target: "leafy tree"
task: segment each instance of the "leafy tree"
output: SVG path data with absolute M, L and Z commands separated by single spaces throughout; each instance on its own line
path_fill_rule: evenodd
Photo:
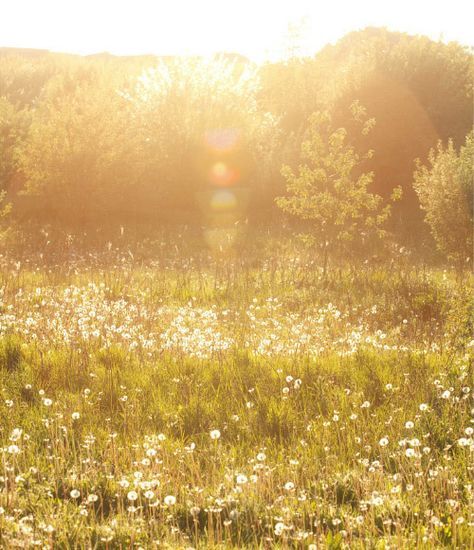
M 114 77 L 104 72 L 94 78 L 89 78 L 73 86 L 70 78 L 58 77 L 59 83 L 51 83 L 48 96 L 36 111 L 28 135 L 19 152 L 19 162 L 25 182 L 25 194 L 35 198 L 34 205 L 39 216 L 74 224 L 83 224 L 92 220 L 104 222 L 106 218 L 124 210 L 126 202 L 125 192 L 139 177 L 136 158 L 138 149 L 132 134 L 127 110 L 128 104 L 116 91 Z
M 235 169 L 236 175 L 233 185 L 250 189 L 258 194 L 264 174 L 276 124 L 273 117 L 265 115 L 259 108 L 256 98 L 259 81 L 255 70 L 249 63 L 221 58 L 208 60 L 190 58 L 163 60 L 155 66 L 144 71 L 133 88 L 124 92 L 134 114 L 134 123 L 140 135 L 145 164 L 144 173 L 138 192 L 142 199 L 145 211 L 166 213 L 172 209 L 174 215 L 185 212 L 189 221 L 189 212 L 196 208 L 196 195 L 207 190 L 212 183 L 208 173 L 213 164 L 221 162 Z M 229 147 L 212 147 L 213 135 L 233 137 Z
M 455 260 L 460 267 L 467 261 L 472 263 L 473 239 L 474 163 L 474 130 L 466 136 L 464 146 L 457 152 L 451 139 L 445 148 L 440 140 L 436 149 L 431 149 L 428 159 L 430 166 L 423 166 L 419 160 L 414 175 L 414 187 L 419 197 L 422 209 L 426 212 L 425 219 L 429 226 L 438 248 L 449 258 Z
M 4 97 L 0 97 L 0 192 L 5 191 L 9 189 L 17 173 L 16 150 L 20 143 L 24 140 L 28 130 L 29 120 L 29 113 L 23 109 L 18 109 L 9 101 Z
M 333 83 L 334 97 L 334 120 L 346 127 L 345 114 L 348 106 L 356 96 L 377 120 L 377 126 L 366 139 L 358 140 L 354 145 L 375 149 L 377 153 L 368 166 L 374 173 L 373 191 L 387 199 L 394 187 L 400 185 L 403 189 L 403 198 L 393 210 L 392 223 L 404 240 L 410 241 L 413 235 L 419 236 L 423 225 L 417 195 L 413 188 L 413 159 L 419 157 L 424 161 L 439 139 L 446 140 L 452 136 L 455 145 L 459 147 L 470 129 L 473 117 L 473 86 L 474 68 L 472 51 L 456 43 L 444 44 L 422 36 L 412 36 L 379 28 L 369 28 L 347 35 L 334 46 L 328 46 L 316 57 L 316 63 L 326 68 L 326 80 Z
M 460 146 L 470 128 L 473 116 L 473 86 L 474 68 L 472 52 L 459 44 L 436 42 L 421 36 L 412 36 L 379 28 L 367 28 L 361 31 L 349 33 L 334 45 L 327 45 L 312 59 L 291 59 L 285 62 L 264 65 L 261 70 L 263 86 L 259 96 L 262 106 L 280 117 L 283 137 L 279 152 L 284 164 L 293 165 L 298 155 L 298 145 L 309 115 L 315 111 L 329 110 L 335 125 L 345 127 L 352 136 L 353 144 L 361 150 L 374 149 L 378 152 L 366 165 L 366 169 L 375 172 L 371 190 L 387 200 L 393 188 L 400 185 L 403 189 L 403 199 L 393 208 L 390 224 L 406 242 L 419 237 L 423 224 L 418 198 L 412 186 L 413 158 L 426 159 L 430 149 L 441 139 L 452 137 L 456 146 Z M 378 122 L 368 136 L 356 135 L 347 118 L 347 110 L 356 96 Z M 282 183 L 278 177 L 273 179 L 273 196 L 281 193 Z
M 373 179 L 373 172 L 360 172 L 362 163 L 373 155 L 371 150 L 361 155 L 347 140 L 347 131 L 343 128 L 334 128 L 330 112 L 315 112 L 310 118 L 306 139 L 301 144 L 301 163 L 295 173 L 289 166 L 283 166 L 282 172 L 287 188 L 287 196 L 276 198 L 277 205 L 285 211 L 301 219 L 309 222 L 312 230 L 310 238 L 322 253 L 325 274 L 330 256 L 343 253 L 348 255 L 367 244 L 371 238 L 384 236 L 383 224 L 389 216 L 390 206 L 381 207 L 382 198 L 370 192 L 369 187 Z M 352 118 L 358 123 L 361 134 L 367 134 L 374 125 L 374 119 L 367 118 L 365 109 L 356 101 L 351 107 Z

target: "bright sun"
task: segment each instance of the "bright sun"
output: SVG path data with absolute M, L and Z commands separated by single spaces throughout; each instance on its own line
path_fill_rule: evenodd
M 217 52 L 231 52 L 240 53 L 257 61 L 283 57 L 291 50 L 296 48 L 300 54 L 313 54 L 326 43 L 335 41 L 348 32 L 370 26 L 385 26 L 392 30 L 425 34 L 435 39 L 456 40 L 467 45 L 472 40 L 468 0 L 453 0 L 448 4 L 434 0 L 400 0 L 396 5 L 373 0 L 320 2 L 316 0 L 269 1 L 243 0 L 237 1 L 209 0 L 3 0 L 0 22 L 0 46 L 42 48 L 58 51 L 86 54 L 108 51 L 115 54 L 208 55 Z

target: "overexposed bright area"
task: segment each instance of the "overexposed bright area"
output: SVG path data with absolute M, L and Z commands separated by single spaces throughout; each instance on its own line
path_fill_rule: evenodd
M 472 28 L 470 14 L 470 2 L 466 0 L 454 0 L 450 2 L 405 0 L 390 2 L 370 0 L 321 2 L 314 0 L 270 1 L 243 0 L 239 1 L 195 0 L 156 1 L 150 0 L 2 0 L 0 23 L 0 47 L 40 48 L 69 53 L 88 54 L 106 51 L 118 55 L 153 54 L 162 55 L 209 55 L 219 51 L 240 53 L 256 61 L 280 59 L 292 48 L 302 55 L 312 55 L 328 42 L 334 42 L 348 32 L 371 26 L 384 26 L 391 30 L 426 35 L 435 40 L 456 41 L 469 46 L 472 41 Z

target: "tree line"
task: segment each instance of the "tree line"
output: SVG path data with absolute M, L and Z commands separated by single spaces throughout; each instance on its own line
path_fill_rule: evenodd
M 368 236 L 367 223 L 379 231 L 388 226 L 402 241 L 420 233 L 425 217 L 441 249 L 450 253 L 459 235 L 470 247 L 472 216 L 472 183 L 469 179 L 469 156 L 472 152 L 473 68 L 471 51 L 456 43 L 445 44 L 375 27 L 349 34 L 311 58 L 294 58 L 258 66 L 239 56 L 219 55 L 211 59 L 97 56 L 83 57 L 44 52 L 0 50 L 0 188 L 5 200 L 14 205 L 10 216 L 19 222 L 36 221 L 76 227 L 114 223 L 183 221 L 200 224 L 204 218 L 228 219 L 245 216 L 254 221 L 280 220 L 288 212 L 296 219 L 318 220 L 318 235 L 330 233 L 324 212 L 336 212 L 345 219 L 335 224 L 338 242 L 352 241 L 351 235 Z M 457 223 L 439 220 L 446 205 Z M 354 116 L 354 104 L 363 110 Z M 455 236 L 446 235 L 457 226 Z M 362 118 L 368 125 L 361 131 Z

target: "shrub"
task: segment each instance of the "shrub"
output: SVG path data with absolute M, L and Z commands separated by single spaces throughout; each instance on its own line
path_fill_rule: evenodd
M 422 208 L 426 213 L 425 219 L 430 228 L 438 249 L 460 266 L 467 261 L 472 263 L 473 233 L 473 203 L 474 181 L 473 165 L 474 151 L 474 131 L 466 136 L 465 145 L 461 147 L 458 154 L 451 139 L 445 149 L 440 141 L 435 149 L 430 150 L 429 159 L 430 167 L 424 166 L 417 160 L 417 168 L 414 174 L 414 186 L 419 198 Z

